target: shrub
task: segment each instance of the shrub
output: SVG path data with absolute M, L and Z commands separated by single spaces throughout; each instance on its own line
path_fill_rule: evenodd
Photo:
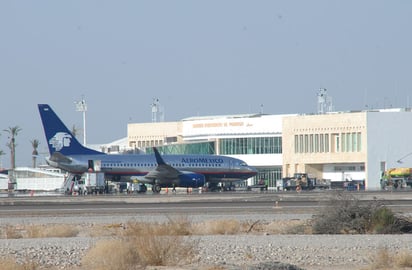
M 396 218 L 394 214 L 389 208 L 385 207 L 381 207 L 374 212 L 372 213 L 371 224 L 370 223 L 371 228 L 370 228 L 372 232 L 382 234 L 395 232 L 399 232 L 399 230 L 396 223 Z
M 332 234 L 351 233 L 355 234 L 372 233 L 398 233 L 411 231 L 411 222 L 405 218 L 396 215 L 388 208 L 384 206 L 383 202 L 378 200 L 366 201 L 361 201 L 357 199 L 352 195 L 345 193 L 339 193 L 328 202 L 327 206 L 321 209 L 319 214 L 313 218 L 313 233 L 322 234 Z
M 376 208 L 375 204 L 368 207 L 361 206 L 357 199 L 344 193 L 338 193 L 337 195 L 331 198 L 326 207 L 320 209 L 320 213 L 313 219 L 313 232 L 319 234 L 328 234 L 351 233 L 364 233 L 367 229 L 367 221 L 370 220 L 371 208 Z
M 197 242 L 191 240 L 190 237 L 183 237 L 191 234 L 192 228 L 192 224 L 187 218 L 181 217 L 177 217 L 173 219 L 169 217 L 167 222 L 163 223 L 152 223 L 130 222 L 127 225 L 124 235 L 130 247 L 135 250 L 140 263 L 145 266 L 148 265 L 162 266 L 169 265 L 176 265 L 190 262 L 194 259 Z
M 129 221 L 126 225 L 123 232 L 119 237 L 112 240 L 97 243 L 86 255 L 82 263 L 87 269 L 114 269 L 123 270 L 140 269 L 149 266 L 169 266 L 190 263 L 196 260 L 196 248 L 198 243 L 190 239 L 187 235 L 191 233 L 192 224 L 187 219 L 183 218 L 173 219 L 169 218 L 167 223 L 154 223 Z M 104 264 L 106 268 L 98 268 Z
M 155 222 L 149 223 L 151 222 L 143 222 L 129 221 L 126 225 L 124 233 L 125 236 L 135 236 L 146 235 L 150 233 L 154 235 L 188 235 L 192 234 L 192 222 L 188 220 L 188 219 L 184 217 L 180 217 L 172 218 L 168 217 L 168 221 L 164 223 Z
M 18 226 L 8 225 L 2 228 L 2 238 L 10 239 L 27 238 L 36 238 L 59 237 L 74 237 L 78 235 L 79 231 L 75 225 L 58 224 L 36 225 L 22 225 Z
M 2 230 L 2 238 L 9 239 L 18 239 L 23 237 L 21 229 L 15 228 L 17 227 L 12 225 L 8 224 L 3 227 Z
M 96 243 L 87 253 L 82 260 L 82 264 L 85 269 L 96 270 L 112 270 L 110 269 L 124 270 L 139 269 L 138 264 L 139 266 L 137 254 L 136 256 L 135 251 L 128 243 L 119 239 L 113 239 L 111 240 L 103 240 Z
M 170 266 L 190 263 L 197 259 L 196 256 L 196 250 L 197 242 L 186 238 L 182 236 L 172 236 L 147 235 L 143 236 L 140 236 L 128 239 L 131 247 L 136 251 L 140 264 L 144 266 L 150 265 L 159 266 Z
M 408 268 L 412 268 L 412 255 L 410 251 L 404 251 L 406 250 L 399 252 L 395 257 L 395 264 L 399 267 Z
M 1 267 L 2 270 L 33 270 L 40 269 L 36 263 L 32 262 L 17 263 L 15 260 L 9 257 L 8 258 L 4 258 L 0 259 L 0 263 Z
M 391 251 L 386 248 L 382 248 L 384 249 L 379 249 L 376 253 L 372 255 L 370 259 L 372 263 L 368 267 L 364 268 L 365 270 L 386 269 L 403 269 L 412 267 L 412 255 L 409 250 L 405 250 L 397 252 L 398 251 Z
M 58 237 L 65 238 L 70 237 L 74 237 L 78 235 L 79 231 L 74 225 L 58 224 L 50 224 L 46 225 L 31 225 L 26 227 L 27 237 L 30 238 L 39 238 Z
M 231 235 L 239 233 L 241 231 L 242 225 L 240 221 L 232 219 L 228 219 L 226 220 L 213 220 L 205 221 L 196 225 L 194 230 L 195 234 L 206 235 Z

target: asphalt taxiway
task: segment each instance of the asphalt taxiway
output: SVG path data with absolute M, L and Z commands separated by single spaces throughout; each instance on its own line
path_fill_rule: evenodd
M 332 198 L 339 193 L 332 191 L 323 191 L 321 192 L 304 192 L 300 193 L 290 192 L 256 193 L 214 193 L 192 194 L 149 194 L 125 195 L 63 196 L 29 196 L 25 197 L 13 196 L 0 198 L 0 217 L 31 216 L 57 216 L 92 215 L 167 214 L 183 214 L 196 215 L 209 214 L 264 215 L 277 213 L 302 214 L 315 214 L 319 208 L 329 203 Z M 361 201 L 380 200 L 396 212 L 407 213 L 412 213 L 412 192 L 350 192 L 346 194 Z

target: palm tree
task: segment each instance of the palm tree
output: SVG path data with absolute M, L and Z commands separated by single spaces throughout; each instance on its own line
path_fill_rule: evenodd
M 2 169 L 2 156 L 6 154 L 5 153 L 3 150 L 0 150 L 0 169 Z
M 0 169 L 2 169 L 2 156 L 6 154 L 5 153 L 4 151 L 0 149 Z M 0 135 L 1 137 L 1 133 Z
M 13 170 L 15 167 L 15 146 L 16 148 L 15 138 L 21 130 L 21 128 L 17 126 L 14 127 L 8 127 L 10 128 L 3 130 L 8 133 L 9 133 L 9 136 L 10 140 L 8 144 L 7 142 L 7 146 L 10 148 L 11 160 L 11 166 Z
M 74 125 L 73 124 L 71 131 L 71 132 L 74 137 L 78 137 L 77 136 L 79 132 L 79 129 Z
M 36 162 L 38 154 L 38 153 L 37 149 L 40 143 L 39 140 L 35 139 L 31 141 L 30 141 L 32 145 L 33 149 L 32 156 L 32 164 L 33 168 L 36 168 Z

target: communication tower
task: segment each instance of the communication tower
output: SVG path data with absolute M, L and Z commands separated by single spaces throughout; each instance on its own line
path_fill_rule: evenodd
M 86 116 L 87 106 L 86 102 L 84 98 L 84 96 L 81 97 L 83 98 L 79 101 L 76 101 L 74 102 L 76 107 L 76 111 L 82 112 L 83 114 L 83 145 L 86 145 Z
M 324 88 L 320 88 L 318 94 L 318 112 L 319 114 L 323 114 L 328 112 L 332 112 L 333 108 L 332 102 L 332 98 L 328 96 L 327 91 L 328 90 Z
M 164 120 L 163 110 L 160 104 L 160 102 L 158 98 L 153 98 L 153 103 L 151 104 L 152 122 L 163 122 Z

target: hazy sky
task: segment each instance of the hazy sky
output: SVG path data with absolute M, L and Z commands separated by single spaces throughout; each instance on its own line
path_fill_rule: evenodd
M 305 1 L 251 1 L 231 0 L 185 1 L 169 0 L 159 1 L 119 0 L 107 1 L 101 0 L 39 1 L 0 0 L 0 87 L 1 91 L 0 120 L 0 149 L 7 153 L 1 159 L 3 167 L 8 167 L 10 158 L 5 129 L 16 125 L 22 129 L 17 138 L 17 166 L 31 165 L 31 140 L 40 139 L 39 151 L 45 151 L 47 146 L 37 108 L 38 103 L 49 103 L 68 126 L 82 128 L 82 114 L 75 111 L 74 101 L 79 100 L 84 96 L 88 105 L 87 120 L 87 143 L 109 143 L 127 135 L 127 122 L 151 122 L 151 104 L 154 98 L 158 98 L 164 110 L 166 121 L 175 121 L 192 116 L 251 113 L 261 112 L 272 114 L 295 113 L 312 113 L 317 111 L 317 95 L 319 88 L 326 88 L 333 101 L 335 110 L 358 110 L 367 108 L 400 107 L 410 106 L 412 99 L 412 35 L 412 1 L 349 1 Z

